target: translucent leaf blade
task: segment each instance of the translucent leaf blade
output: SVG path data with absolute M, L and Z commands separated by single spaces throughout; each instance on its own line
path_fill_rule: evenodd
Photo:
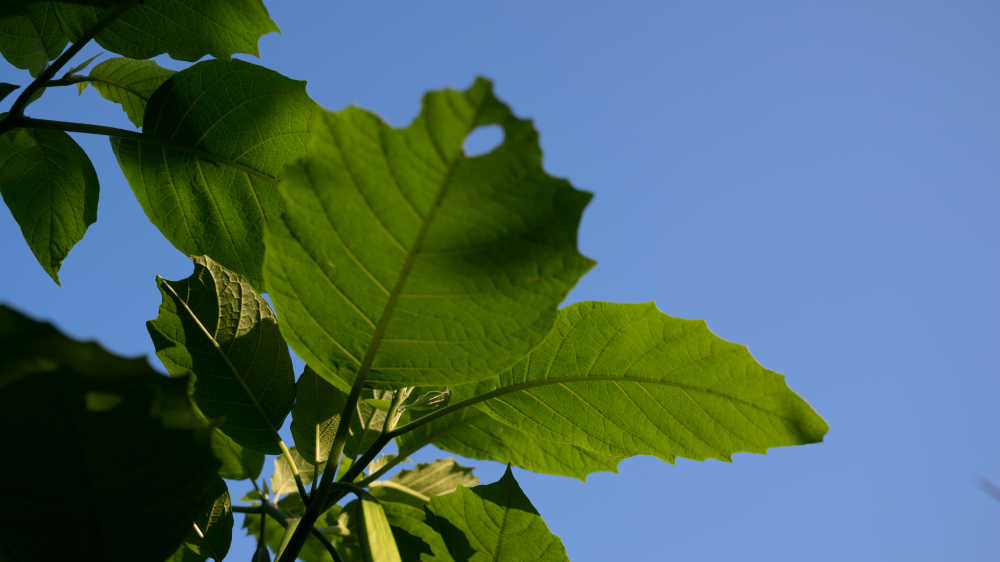
M 68 42 L 68 38 L 61 25 L 56 13 L 55 5 L 51 3 L 33 3 L 13 9 L 4 9 L 0 14 L 0 51 L 6 60 L 16 67 L 29 70 L 32 76 L 36 76 L 54 59 L 63 51 Z
M 471 422 L 443 419 L 412 438 L 427 440 L 460 454 L 468 454 L 478 438 L 478 457 L 515 463 L 532 470 L 582 477 L 633 455 L 649 454 L 670 462 L 679 456 L 696 460 L 715 458 L 728 461 L 735 452 L 766 452 L 767 448 L 819 442 L 829 427 L 807 404 L 785 384 L 784 377 L 760 366 L 743 346 L 724 341 L 710 332 L 703 322 L 673 318 L 659 312 L 653 304 L 636 305 L 588 302 L 564 308 L 551 334 L 517 365 L 491 380 L 456 388 L 454 401 L 481 396 L 473 411 L 462 414 Z M 491 442 L 480 438 L 483 433 L 501 436 Z M 530 438 L 523 441 L 514 438 L 519 432 Z
M 309 120 L 315 106 L 305 93 L 305 83 L 289 79 L 268 69 L 240 61 L 204 61 L 174 75 L 155 92 L 146 107 L 142 132 L 165 142 L 116 139 L 112 144 L 122 170 L 149 219 L 176 248 L 188 255 L 206 255 L 250 280 L 255 287 L 262 290 L 263 232 L 266 221 L 277 219 L 283 206 L 274 184 L 284 165 L 304 152 L 308 135 Z
M 234 518 L 231 508 L 231 500 L 227 485 L 221 478 L 217 478 L 209 494 L 205 495 L 205 501 L 200 512 L 193 522 L 197 529 L 192 527 L 185 541 L 185 545 L 193 552 L 203 557 L 210 557 L 217 561 L 223 560 L 228 552 L 231 544 Z
M 146 59 L 165 53 L 178 60 L 195 61 L 207 55 L 225 60 L 235 53 L 258 55 L 257 43 L 261 36 L 279 30 L 260 0 L 146 0 L 142 2 L 127 0 L 116 4 L 135 3 L 114 22 L 96 36 L 97 43 L 107 50 L 135 59 Z M 81 37 L 109 12 L 110 8 L 95 7 L 101 3 L 88 1 L 91 6 L 58 4 L 59 15 L 64 27 L 71 38 L 75 40 Z
M 149 100 L 157 89 L 168 79 L 177 72 L 163 68 L 153 61 L 124 58 L 114 58 L 103 62 L 94 67 L 87 76 L 93 79 L 89 83 L 106 99 L 121 105 L 129 120 L 138 127 L 142 126 L 144 113 Z
M 26 241 L 40 264 L 55 282 L 59 283 L 58 273 L 63 261 L 75 244 L 82 239 L 88 227 L 96 221 L 99 187 L 97 175 L 87 155 L 71 137 L 62 131 L 25 129 L 18 129 L 0 135 L 0 193 L 20 227 Z
M 489 81 L 479 80 L 467 92 L 443 91 L 427 94 L 421 115 L 406 129 L 393 129 L 372 114 L 355 108 L 316 116 L 308 156 L 285 169 L 279 188 L 287 207 L 280 220 L 268 224 L 265 272 L 268 288 L 284 320 L 283 329 L 289 344 L 320 374 L 345 389 L 350 385 L 336 365 L 360 366 L 371 353 L 369 380 L 374 385 L 424 385 L 477 380 L 509 365 L 543 338 L 555 316 L 556 306 L 593 263 L 576 250 L 576 231 L 582 210 L 591 196 L 543 172 L 537 134 L 529 121 L 519 119 L 493 95 Z M 465 136 L 478 127 L 493 124 L 503 127 L 506 140 L 491 153 L 470 159 L 461 152 Z
M 292 407 L 295 390 L 291 359 L 277 327 L 277 321 L 269 305 L 244 279 L 206 257 L 194 258 L 195 270 L 191 277 L 181 281 L 170 282 L 158 279 L 163 301 L 157 318 L 146 324 L 158 355 L 172 375 L 193 374 L 196 378 L 193 398 L 207 417 L 222 419 L 221 429 L 237 443 L 267 453 L 280 453 L 278 430 Z

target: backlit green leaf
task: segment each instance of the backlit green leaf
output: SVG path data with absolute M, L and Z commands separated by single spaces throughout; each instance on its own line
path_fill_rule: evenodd
M 361 512 L 359 518 L 362 522 L 360 539 L 365 562 L 401 562 L 401 558 L 385 513 L 382 506 L 377 502 L 362 496 L 356 504 Z
M 267 302 L 242 278 L 206 257 L 194 257 L 195 271 L 189 278 L 179 281 L 156 280 L 163 299 L 156 319 L 146 323 L 158 356 L 172 375 L 192 374 L 196 376 L 194 400 L 209 418 L 223 418 L 220 428 L 236 442 L 265 453 L 280 453 L 278 430 L 291 408 L 295 392 L 291 361 L 287 348 L 279 333 L 275 316 Z
M 0 51 L 6 60 L 16 67 L 29 70 L 32 76 L 36 76 L 54 59 L 63 51 L 68 42 L 68 38 L 61 25 L 56 13 L 56 6 L 51 3 L 31 3 L 9 11 L 4 9 L 5 16 L 0 16 Z
M 0 464 L 0 490 L 6 506 L 0 518 L 0 560 L 68 560 L 135 561 L 139 552 L 142 559 L 163 560 L 176 551 L 216 481 L 218 464 L 209 447 L 210 428 L 197 415 L 187 394 L 188 380 L 167 378 L 153 371 L 144 360 L 119 358 L 93 343 L 80 343 L 65 337 L 50 325 L 32 320 L 4 306 L 0 306 L 0 426 L 15 429 L 4 433 L 8 459 L 30 459 L 30 466 L 13 461 Z M 52 534 L 55 521 L 59 532 Z
M 345 388 L 361 365 L 372 368 L 367 379 L 374 385 L 447 384 L 481 379 L 513 363 L 548 333 L 558 304 L 592 263 L 576 250 L 576 228 L 589 195 L 543 172 L 537 134 L 529 121 L 519 119 L 492 94 L 490 82 L 480 79 L 466 92 L 448 90 L 427 94 L 419 117 L 407 129 L 392 129 L 375 115 L 356 108 L 316 115 L 308 156 L 285 169 L 279 189 L 287 206 L 281 220 L 269 223 L 265 271 L 269 291 L 283 319 L 282 330 L 291 347 L 325 378 Z M 461 149 L 465 138 L 475 128 L 493 124 L 505 129 L 505 142 L 485 156 L 467 157 Z M 337 371 L 339 363 L 353 367 L 346 377 Z
M 99 187 L 97 175 L 88 157 L 70 136 L 62 131 L 34 129 L 18 129 L 0 135 L 0 193 L 21 229 L 25 239 L 38 261 L 53 280 L 59 283 L 58 273 L 64 259 L 75 244 L 82 239 L 89 225 L 96 221 Z
M 123 0 L 114 4 L 136 3 L 96 36 L 97 43 L 107 50 L 135 59 L 146 59 L 165 53 L 178 60 L 195 61 L 207 55 L 224 59 L 235 53 L 258 54 L 257 44 L 260 36 L 279 30 L 260 0 Z M 58 7 L 60 18 L 66 31 L 73 40 L 80 38 L 112 9 L 60 3 Z
M 201 511 L 194 522 L 198 529 L 192 527 L 185 541 L 186 546 L 195 553 L 221 562 L 228 552 L 230 547 L 234 522 L 229 491 L 225 483 L 221 478 L 217 478 L 210 494 L 207 495 Z
M 121 105 L 130 121 L 138 127 L 142 126 L 145 109 L 149 100 L 155 91 L 168 79 L 177 72 L 163 68 L 153 61 L 131 59 L 122 57 L 104 61 L 92 69 L 88 75 L 91 80 L 79 83 L 81 92 L 87 84 L 91 84 L 104 98 Z
M 402 559 L 407 561 L 434 562 L 451 562 L 455 560 L 449 552 L 440 533 L 432 527 L 426 523 L 427 515 L 423 509 L 414 509 L 410 506 L 393 502 L 383 502 L 383 508 L 390 525 Z
M 306 94 L 304 82 L 294 81 L 268 69 L 240 61 L 204 61 L 174 75 L 158 89 L 147 104 L 142 132 L 161 141 L 114 140 L 112 144 L 124 173 L 148 217 L 179 250 L 189 255 L 206 255 L 242 275 L 260 290 L 264 223 L 277 218 L 283 205 L 274 183 L 285 164 L 304 152 L 313 103 Z
M 314 527 L 321 532 L 331 541 L 337 541 L 341 532 L 346 531 L 346 519 L 339 505 L 334 505 L 331 509 L 320 516 Z M 307 562 L 333 562 L 332 558 L 324 547 L 311 533 L 297 559 Z M 265 543 L 274 550 L 278 550 L 285 535 L 285 528 L 275 521 L 269 518 L 265 527 Z M 246 531 L 248 536 L 256 537 L 260 536 L 260 517 L 256 514 L 244 518 L 243 527 Z M 344 556 L 345 561 L 354 559 Z
M 283 495 L 298 491 L 294 476 L 294 472 L 283 454 L 274 460 L 274 470 L 271 480 L 271 488 L 274 494 Z M 304 485 L 308 485 L 313 480 L 320 475 L 325 467 L 325 463 L 315 465 L 304 457 L 293 447 L 290 451 L 292 459 Z
M 449 451 L 518 464 L 529 469 L 584 478 L 590 472 L 608 469 L 606 462 L 642 454 L 654 455 L 671 463 L 678 456 L 698 460 L 713 458 L 729 461 L 735 452 L 765 452 L 767 448 L 820 441 L 829 427 L 802 399 L 785 385 L 784 377 L 760 366 L 743 346 L 724 341 L 710 332 L 704 322 L 670 317 L 658 311 L 653 304 L 625 304 L 586 302 L 564 308 L 551 334 L 518 364 L 493 379 L 456 388 L 453 404 L 477 396 L 482 400 L 473 406 L 485 417 L 470 416 L 474 423 L 465 426 L 442 418 L 430 441 Z M 530 437 L 524 443 L 504 434 L 511 428 Z M 481 440 L 482 430 L 506 437 L 491 441 Z M 594 456 L 570 457 L 568 445 Z M 478 440 L 480 451 L 469 451 L 464 445 Z M 562 455 L 554 459 L 552 449 Z
M 461 466 L 453 458 L 444 458 L 428 463 L 418 464 L 416 468 L 402 471 L 387 480 L 372 482 L 372 494 L 381 501 L 388 501 L 420 506 L 430 501 L 433 496 L 448 494 L 460 486 L 470 487 L 478 483 L 478 478 L 474 476 L 472 468 Z
M 428 508 L 427 523 L 441 534 L 453 558 L 472 562 L 501 561 L 519 562 L 528 561 L 569 561 L 561 540 L 552 533 L 517 483 L 509 467 L 497 483 L 469 488 L 459 488 L 454 493 L 433 498 Z
M 238 480 L 257 478 L 261 471 L 266 457 L 263 453 L 240 445 L 219 429 L 215 429 L 212 434 L 211 444 L 213 451 L 222 464 L 219 470 L 219 475 L 224 478 Z

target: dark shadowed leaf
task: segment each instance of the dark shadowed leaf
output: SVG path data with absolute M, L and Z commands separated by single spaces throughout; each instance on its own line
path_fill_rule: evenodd
M 339 542 L 341 533 L 346 532 L 346 514 L 342 514 L 341 506 L 336 505 L 319 517 L 314 528 L 320 531 L 330 540 L 334 542 Z M 333 562 L 332 558 L 322 544 L 310 534 L 298 558 L 306 562 Z M 272 519 L 268 519 L 265 528 L 265 542 L 272 550 L 277 551 L 285 534 L 285 528 Z M 243 527 L 249 537 L 260 537 L 260 518 L 257 514 L 244 517 Z M 357 559 L 345 556 L 343 560 L 353 562 Z
M 275 183 L 284 165 L 304 152 L 313 103 L 305 93 L 305 83 L 292 80 L 270 70 L 240 61 L 204 61 L 174 75 L 158 89 L 147 104 L 142 132 L 171 144 L 119 139 L 111 143 L 128 181 L 149 218 L 176 248 L 188 255 L 205 255 L 248 278 L 255 287 L 262 289 L 263 231 L 266 221 L 278 218 L 282 205 Z
M 19 88 L 17 85 L 3 82 L 0 82 L 0 102 L 5 98 L 11 93 Z
M 0 135 L 0 193 L 21 229 L 25 239 L 38 261 L 53 280 L 59 283 L 58 273 L 64 259 L 75 244 L 81 240 L 90 224 L 96 222 L 99 187 L 97 175 L 87 155 L 68 134 L 61 131 L 33 129 L 18 129 Z
M 209 418 L 222 418 L 220 428 L 236 442 L 265 453 L 280 453 L 278 430 L 294 402 L 295 386 L 290 356 L 278 330 L 276 318 L 266 301 L 244 279 L 206 257 L 196 257 L 194 261 L 195 271 L 189 278 L 179 281 L 156 280 L 163 298 L 157 319 L 146 323 L 158 356 L 172 375 L 194 374 L 195 378 L 194 399 L 201 409 Z
M 176 59 L 188 61 L 195 61 L 207 55 L 224 59 L 235 53 L 258 54 L 257 43 L 262 35 L 279 30 L 271 19 L 260 0 L 122 0 L 112 4 L 135 4 L 96 36 L 96 41 L 105 49 L 134 59 L 146 59 L 165 53 Z M 80 38 L 110 12 L 111 8 L 91 7 L 102 3 L 94 2 L 79 2 L 74 4 L 58 3 L 59 16 L 66 31 L 73 40 Z
M 296 401 L 292 411 L 291 431 L 300 454 L 311 462 L 326 462 L 347 397 L 346 394 L 323 379 L 307 366 L 296 384 Z
M 176 551 L 216 481 L 218 464 L 209 447 L 210 428 L 200 419 L 187 394 L 188 380 L 167 378 L 153 371 L 144 360 L 119 358 L 93 343 L 76 342 L 62 335 L 50 325 L 37 322 L 0 305 L 0 425 L 17 429 L 5 433 L 5 445 L 12 458 L 31 459 L 30 468 L 18 461 L 0 464 L 0 489 L 6 508 L 0 512 L 0 560 L 76 560 L 135 561 L 137 553 L 150 560 L 163 560 Z M 53 522 L 58 522 L 58 536 L 51 535 Z
M 670 317 L 658 311 L 653 304 L 625 304 L 586 302 L 564 308 L 551 334 L 519 363 L 495 378 L 456 388 L 453 404 L 478 396 L 482 400 L 472 407 L 483 415 L 464 413 L 469 425 L 446 416 L 412 437 L 401 436 L 401 452 L 409 455 L 415 440 L 427 440 L 452 452 L 518 464 L 528 469 L 582 478 L 630 456 L 649 453 L 671 463 L 678 456 L 698 460 L 713 458 L 729 460 L 735 452 L 765 452 L 768 448 L 820 441 L 829 427 L 802 399 L 785 385 L 784 377 L 760 366 L 743 346 L 724 341 L 710 332 L 704 322 Z M 530 437 L 526 441 L 515 438 L 518 432 Z M 498 436 L 489 441 L 483 435 Z
M 80 93 L 91 83 L 102 97 L 121 105 L 130 121 L 138 127 L 142 126 L 145 109 L 154 92 L 168 79 L 177 72 L 163 68 L 153 61 L 131 59 L 122 57 L 104 61 L 93 68 L 88 75 L 91 80 L 79 84 Z
M 228 552 L 231 543 L 234 520 L 228 488 L 222 478 L 217 478 L 212 488 L 211 493 L 207 495 L 200 512 L 194 522 L 197 528 L 192 527 L 185 540 L 186 546 L 195 553 L 221 562 Z
M 57 17 L 55 3 L 27 3 L 18 8 L 0 10 L 0 51 L 6 60 L 16 67 L 29 70 L 32 76 L 36 76 L 54 59 L 63 51 L 69 40 Z
M 213 431 L 211 443 L 213 451 L 222 464 L 219 470 L 219 475 L 224 478 L 238 480 L 257 478 L 261 471 L 266 457 L 263 453 L 240 445 L 219 429 Z
M 443 538 L 455 560 L 475 562 L 498 561 L 522 562 L 527 561 L 569 561 L 561 540 L 552 533 L 517 483 L 509 467 L 502 478 L 494 484 L 457 489 L 454 493 L 433 498 L 428 508 L 427 524 L 434 528 Z
M 279 189 L 287 206 L 281 220 L 269 223 L 265 272 L 268 288 L 283 321 L 282 330 L 290 344 L 319 374 L 345 389 L 361 365 L 372 368 L 367 380 L 376 385 L 414 385 L 449 384 L 481 379 L 513 363 L 549 332 L 559 302 L 593 262 L 576 251 L 576 229 L 583 209 L 591 196 L 543 172 L 537 134 L 529 121 L 519 119 L 493 95 L 489 81 L 479 79 L 468 91 L 437 91 L 424 97 L 422 112 L 407 129 L 393 129 L 371 113 L 356 108 L 316 115 L 308 156 L 285 169 Z M 475 129 L 492 123 L 504 128 L 505 141 L 490 153 L 470 159 L 461 151 L 464 138 Z M 336 367 L 350 365 L 347 377 Z

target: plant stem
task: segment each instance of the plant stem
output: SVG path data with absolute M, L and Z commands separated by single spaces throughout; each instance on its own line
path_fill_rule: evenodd
M 198 148 L 147 134 L 114 127 L 73 122 L 39 119 L 24 116 L 16 117 L 9 115 L 0 122 L 0 133 L 18 128 L 49 129 L 89 134 L 93 134 L 157 145 L 193 156 L 197 158 L 235 168 L 248 174 L 277 185 L 278 178 L 264 173 L 243 164 Z
M 301 478 L 298 468 L 286 444 L 279 437 L 279 446 L 282 452 L 282 454 L 288 464 L 293 476 L 296 486 L 304 504 L 308 506 L 310 501 L 310 497 L 306 490 Z
M 92 39 L 102 30 L 109 25 L 123 13 L 134 5 L 126 3 L 114 9 L 103 18 L 91 29 L 50 64 L 28 85 L 11 106 L 8 117 L 18 118 L 24 116 L 24 110 L 35 93 L 54 77 L 57 72 L 64 66 Z M 6 130 L 0 124 L 0 132 Z
M 265 514 L 273 519 L 285 529 L 288 525 L 287 517 L 278 509 L 276 505 L 264 498 L 259 506 L 232 506 L 231 510 L 235 513 L 242 513 L 249 514 L 258 513 Z M 315 529 L 311 529 L 311 535 L 322 543 L 335 562 L 342 562 L 342 559 L 334 546 L 325 535 Z M 260 539 L 263 540 L 263 532 Z

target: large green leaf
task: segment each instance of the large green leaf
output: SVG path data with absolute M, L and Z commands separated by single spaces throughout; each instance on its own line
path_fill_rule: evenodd
M 162 297 L 158 318 L 146 323 L 158 355 L 171 375 L 192 374 L 196 376 L 194 399 L 206 416 L 223 418 L 220 428 L 238 443 L 265 453 L 280 453 L 278 430 L 291 408 L 296 393 L 290 355 L 277 327 L 277 321 L 269 305 L 244 279 L 205 256 L 194 258 L 195 271 L 188 279 L 172 282 L 157 278 Z
M 106 99 L 121 105 L 130 121 L 138 127 L 142 126 L 144 113 L 149 100 L 155 91 L 176 72 L 162 67 L 150 60 L 139 60 L 120 57 L 101 62 L 88 73 L 89 80 L 79 84 L 81 93 L 89 83 Z
M 569 561 L 561 540 L 551 532 L 537 511 L 522 491 L 509 468 L 498 482 L 473 488 L 460 488 L 453 493 L 433 498 L 428 508 L 427 523 L 441 534 L 454 560 L 473 562 L 500 561 L 520 562 L 525 561 Z
M 214 429 L 212 436 L 211 444 L 214 453 L 222 464 L 219 470 L 219 475 L 224 478 L 237 480 L 254 479 L 259 475 L 263 467 L 265 455 L 261 452 L 242 446 L 219 429 Z
M 311 113 L 316 105 L 305 94 L 305 83 L 291 80 L 273 71 L 241 61 L 204 61 L 174 75 L 155 92 L 146 108 L 142 133 L 161 140 L 144 142 L 120 139 L 112 143 L 124 174 L 149 218 L 179 250 L 189 255 L 206 255 L 249 279 L 256 288 L 263 288 L 261 274 L 264 223 L 278 217 L 283 204 L 274 184 L 284 165 L 304 152 Z
M 785 385 L 784 377 L 760 366 L 743 346 L 724 341 L 710 332 L 702 321 L 676 319 L 659 312 L 653 304 L 623 304 L 588 302 L 564 308 L 551 334 L 523 360 L 504 373 L 489 380 L 456 388 L 452 404 L 471 399 L 482 416 L 466 413 L 471 422 L 468 426 L 446 416 L 416 436 L 453 452 L 518 464 L 532 470 L 581 477 L 633 455 L 652 454 L 671 463 L 678 456 L 698 460 L 713 458 L 729 460 L 735 452 L 765 452 L 768 448 L 820 441 L 829 427 L 802 399 Z M 490 441 L 480 439 L 484 433 L 502 436 Z M 518 432 L 530 437 L 523 442 L 513 437 Z M 411 441 L 400 447 L 409 452 Z
M 292 348 L 330 382 L 347 388 L 353 376 L 336 372 L 338 363 L 371 370 L 367 379 L 376 385 L 447 384 L 481 379 L 513 363 L 548 333 L 558 304 L 592 263 L 576 250 L 576 228 L 589 195 L 543 172 L 537 134 L 529 121 L 519 119 L 493 95 L 489 81 L 479 80 L 466 92 L 447 90 L 426 95 L 421 113 L 407 129 L 392 129 L 373 114 L 356 108 L 316 115 L 308 156 L 285 169 L 279 188 L 287 206 L 281 219 L 268 224 L 265 271 L 268 289 L 283 320 L 282 331 Z M 485 156 L 465 157 L 462 142 L 473 129 L 493 123 L 505 129 L 505 142 Z
M 186 546 L 200 556 L 213 558 L 216 562 L 221 562 L 228 552 L 231 544 L 234 522 L 229 491 L 225 483 L 221 478 L 217 478 L 210 494 L 208 494 L 200 512 L 193 522 L 194 524 L 185 541 Z
M 452 492 L 459 486 L 469 487 L 478 484 L 478 478 L 474 476 L 472 468 L 461 466 L 453 458 L 444 458 L 428 463 L 418 464 L 416 468 L 401 471 L 388 480 L 379 480 L 371 483 L 372 488 L 371 493 L 381 501 L 389 501 L 417 506 L 421 506 L 430 501 L 433 496 L 444 495 Z
M 74 245 L 82 239 L 89 225 L 96 221 L 99 186 L 96 171 L 85 153 L 67 133 L 61 131 L 28 129 L 18 129 L 0 135 L 0 193 L 20 227 L 25 239 L 38 261 L 55 282 L 59 283 L 58 273 L 62 262 Z
M 43 3 L 25 5 L 4 15 L 0 15 L 0 53 L 15 67 L 29 70 L 32 76 L 36 76 L 54 59 L 61 53 L 68 43 L 68 38 L 60 24 L 54 4 Z
M 135 59 L 146 59 L 165 53 L 176 59 L 188 61 L 195 61 L 207 55 L 224 59 L 235 53 L 258 54 L 257 42 L 260 36 L 279 30 L 260 0 L 123 0 L 112 4 L 135 4 L 95 36 L 97 43 L 107 50 Z M 58 8 L 63 27 L 73 40 L 79 39 L 111 12 L 111 8 L 92 7 L 101 3 L 79 2 L 73 4 L 59 3 Z
M 0 490 L 6 507 L 0 511 L 0 560 L 74 560 L 135 561 L 139 552 L 145 560 L 163 560 L 176 550 L 197 516 L 205 496 L 211 495 L 218 465 L 209 446 L 210 428 L 198 417 L 187 394 L 188 381 L 160 376 L 144 360 L 119 358 L 93 343 L 80 343 L 67 338 L 50 325 L 32 320 L 4 306 L 0 306 L 0 425 L 5 428 L 4 444 L 8 461 L 0 464 Z
M 427 514 L 423 509 L 415 509 L 411 506 L 392 502 L 383 502 L 383 507 L 392 530 L 394 538 L 402 558 L 406 561 L 433 562 L 451 562 L 455 560 L 450 553 L 441 534 L 426 522 Z

